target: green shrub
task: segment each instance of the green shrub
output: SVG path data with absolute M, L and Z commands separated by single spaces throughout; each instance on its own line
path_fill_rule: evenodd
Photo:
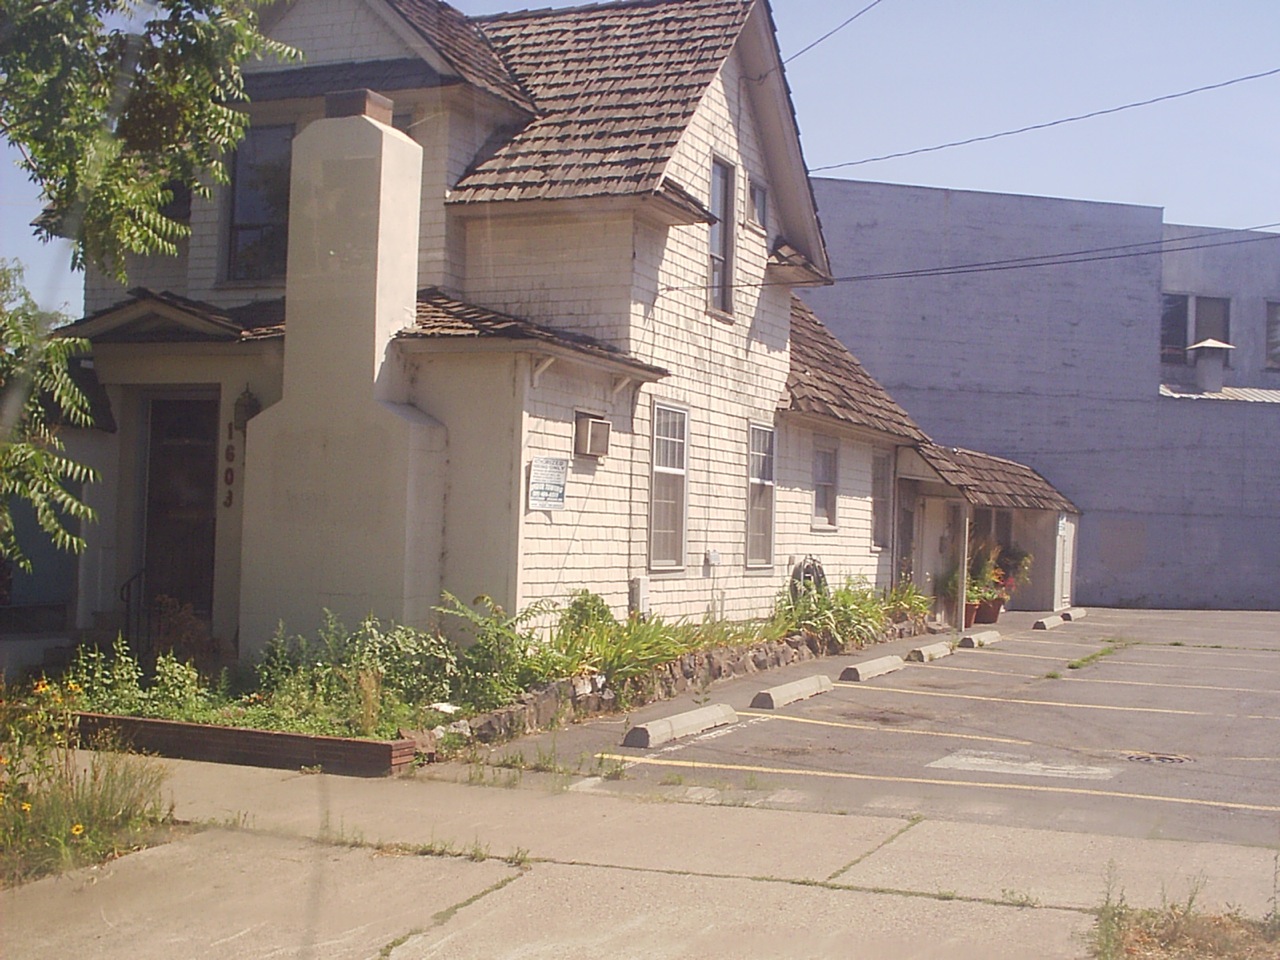
M 489 596 L 476 597 L 475 603 L 484 609 L 478 612 L 446 592 L 444 596 L 445 605 L 437 608 L 439 612 L 461 619 L 474 640 L 459 657 L 458 699 L 478 710 L 490 710 L 513 703 L 527 688 L 555 677 L 540 675 L 538 667 L 546 665 L 532 654 L 540 644 L 529 624 L 554 609 L 554 603 L 541 600 L 510 616 Z
M 94 646 L 82 646 L 77 649 L 73 662 L 64 676 L 64 686 L 72 693 L 76 694 L 79 708 L 87 711 L 126 715 L 137 715 L 143 701 L 142 671 L 137 660 L 130 652 L 122 636 L 118 636 L 109 654 Z
M 923 626 L 933 609 L 933 598 L 925 594 L 910 580 L 905 578 L 885 593 L 884 602 L 887 614 L 892 622 L 909 622 L 919 627 Z

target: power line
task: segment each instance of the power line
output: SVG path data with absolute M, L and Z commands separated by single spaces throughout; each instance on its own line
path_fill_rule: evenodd
M 908 157 L 1012 136 L 1164 102 L 1249 81 L 1280 74 L 1280 67 L 1270 70 L 1154 98 L 1017 128 L 996 133 L 949 142 L 929 147 L 918 148 L 864 159 L 810 168 L 811 173 L 844 168 L 893 159 Z
M 1236 230 L 1205 232 L 1179 237 L 1016 258 L 937 266 L 879 273 L 834 277 L 833 284 L 894 279 L 917 279 L 1009 270 L 1068 265 L 1174 253 L 1280 239 L 1280 233 L 1266 233 L 1261 235 L 1199 244 L 1188 244 L 1187 241 L 1240 233 L 1251 233 L 1280 226 L 1279 221 Z M 792 284 L 788 281 L 766 281 L 758 283 L 733 284 L 733 289 L 753 289 Z M 663 292 L 689 291 L 710 289 L 710 284 L 664 286 Z
M 788 64 L 817 46 L 848 26 L 860 17 L 878 5 L 884 0 L 872 0 L 872 2 L 840 24 L 784 60 L 783 65 Z

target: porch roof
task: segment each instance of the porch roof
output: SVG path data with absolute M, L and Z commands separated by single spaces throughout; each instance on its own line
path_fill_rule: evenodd
M 669 371 L 664 368 L 645 363 L 608 344 L 587 335 L 553 328 L 497 311 L 451 298 L 434 286 L 419 291 L 415 323 L 396 334 L 398 339 L 450 338 L 463 339 L 495 339 L 537 342 L 628 367 L 644 375 L 645 379 L 657 379 L 668 375 Z
M 958 447 L 946 447 L 930 442 L 917 445 L 916 450 L 946 484 L 958 490 L 967 501 L 975 506 L 1079 512 L 1075 505 L 1032 468 L 1014 461 Z

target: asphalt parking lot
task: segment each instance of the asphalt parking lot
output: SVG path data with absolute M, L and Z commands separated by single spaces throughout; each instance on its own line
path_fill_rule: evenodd
M 947 637 L 922 638 L 716 684 L 703 695 L 653 704 L 622 719 L 599 719 L 496 748 L 487 759 L 495 765 L 550 758 L 574 774 L 569 790 L 651 796 L 667 800 L 987 822 L 1125 836 L 1276 846 L 1280 831 L 1280 613 L 1098 611 L 1050 631 L 1031 630 L 1032 615 L 1005 615 L 999 642 L 858 683 L 837 680 L 845 666 Z M 621 747 L 627 727 L 694 708 L 705 702 L 729 704 L 739 722 L 649 749 Z M 832 691 L 774 710 L 748 707 L 760 689 L 821 673 L 835 681 Z

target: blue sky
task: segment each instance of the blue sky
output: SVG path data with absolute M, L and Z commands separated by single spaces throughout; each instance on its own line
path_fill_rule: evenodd
M 1137 101 L 1280 67 L 1280 3 L 1269 0 L 883 0 L 875 8 L 787 67 L 810 168 L 967 138 Z M 987 143 L 824 173 L 849 178 L 1163 206 L 1169 222 L 1239 228 L 1280 221 L 1280 75 L 1195 96 Z M 26 262 L 28 284 L 42 305 L 80 312 L 80 277 L 70 274 L 66 249 L 33 242 L 27 223 L 40 211 L 37 193 L 14 168 L 11 149 L 0 164 L 0 256 Z M 773 0 L 783 56 L 797 51 L 862 8 L 870 0 Z M 475 14 L 556 3 L 453 0 L 462 11 Z

